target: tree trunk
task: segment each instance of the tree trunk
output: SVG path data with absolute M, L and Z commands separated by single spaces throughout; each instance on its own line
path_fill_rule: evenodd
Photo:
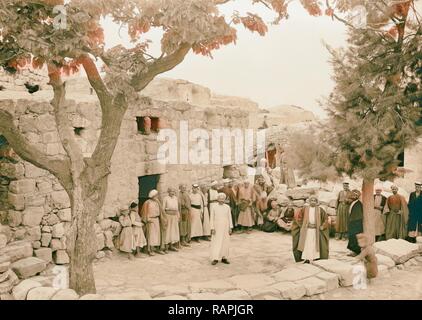
M 364 232 L 368 235 L 371 244 L 375 242 L 375 226 L 374 203 L 374 179 L 364 179 L 362 186 L 362 199 L 364 215 L 364 222 L 363 220 L 364 228 Z
M 98 206 L 91 201 L 85 191 L 81 187 L 77 186 L 72 192 L 71 198 L 72 204 L 72 224 L 68 240 L 68 253 L 70 257 L 69 274 L 69 286 L 73 289 L 80 295 L 91 293 L 96 293 L 95 281 L 94 276 L 92 262 L 95 257 L 97 246 L 94 226 L 99 210 Z

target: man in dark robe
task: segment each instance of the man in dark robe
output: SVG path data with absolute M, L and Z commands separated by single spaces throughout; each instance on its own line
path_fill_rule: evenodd
M 353 252 L 349 256 L 355 256 L 360 254 L 361 250 L 356 237 L 358 234 L 363 233 L 363 203 L 359 200 L 362 193 L 358 190 L 353 190 L 351 194 L 350 194 L 352 202 L 349 209 L 348 226 L 348 244 L 347 248 Z
M 347 240 L 348 224 L 348 220 L 350 204 L 351 194 L 349 187 L 349 183 L 344 181 L 343 186 L 343 190 L 339 192 L 338 197 L 336 203 L 336 239 L 339 240 L 344 239 L 342 240 Z
M 413 243 L 417 242 L 416 241 L 416 237 L 422 233 L 422 182 L 415 182 L 415 191 L 410 194 L 408 208 L 409 206 L 409 215 L 408 232 L 409 230 L 408 240 Z
M 407 225 L 409 213 L 407 202 L 403 196 L 398 193 L 398 187 L 393 185 L 391 189 L 393 193 L 387 200 L 388 211 L 386 214 L 386 240 L 393 239 L 405 239 L 407 236 Z
M 294 233 L 292 225 L 293 246 L 293 250 L 295 258 L 299 256 L 298 251 L 302 254 L 300 258 L 306 261 L 304 262 L 308 264 L 311 260 L 328 259 L 329 255 L 329 238 L 328 215 L 319 205 L 318 198 L 312 195 L 309 199 L 309 206 L 303 207 L 298 213 L 293 224 L 296 225 Z

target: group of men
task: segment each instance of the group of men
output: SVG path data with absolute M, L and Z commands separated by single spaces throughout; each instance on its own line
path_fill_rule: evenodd
M 184 247 L 190 246 L 191 241 L 199 242 L 200 240 L 211 241 L 212 252 L 212 264 L 221 259 L 225 263 L 229 263 L 227 257 L 227 235 L 231 233 L 233 229 L 250 232 L 254 225 L 262 226 L 264 222 L 264 215 L 268 207 L 267 192 L 270 188 L 262 177 L 258 177 L 253 185 L 249 180 L 237 181 L 225 179 L 222 185 L 215 180 L 209 185 L 193 184 L 190 192 L 185 184 L 180 185 L 178 195 L 175 188 L 168 188 L 167 193 L 160 201 L 157 190 L 150 191 L 148 198 L 143 204 L 139 216 L 137 203 L 133 203 L 128 210 L 123 210 L 119 220 L 123 228 L 120 236 L 119 245 L 120 250 L 128 253 L 128 258 L 133 259 L 134 255 L 141 256 L 141 250 L 150 255 L 165 254 L 169 251 L 177 251 Z M 227 234 L 219 231 L 227 229 Z M 227 215 L 231 219 L 226 219 Z
M 381 186 L 375 186 L 373 218 L 375 225 L 375 231 L 376 241 L 395 239 L 405 239 L 411 242 L 416 242 L 416 236 L 422 232 L 422 196 L 421 194 L 422 182 L 415 182 L 415 191 L 410 194 L 409 201 L 406 201 L 405 197 L 398 193 L 399 189 L 394 184 L 391 188 L 392 194 L 388 198 L 381 194 L 383 190 Z M 343 189 L 339 194 L 337 200 L 336 233 L 336 239 L 341 239 L 346 240 L 358 232 L 363 228 L 363 208 L 361 204 L 353 205 L 354 199 L 353 191 L 350 192 L 349 183 L 345 182 L 343 185 Z

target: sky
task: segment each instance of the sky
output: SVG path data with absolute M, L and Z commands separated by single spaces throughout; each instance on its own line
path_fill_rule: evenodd
M 251 33 L 242 26 L 238 28 L 238 40 L 236 45 L 230 45 L 213 52 L 214 59 L 189 53 L 184 62 L 161 76 L 179 79 L 184 79 L 207 87 L 219 94 L 244 97 L 249 98 L 259 103 L 262 108 L 288 104 L 300 106 L 311 111 L 320 116 L 325 115 L 319 105 L 318 100 L 329 95 L 334 85 L 331 79 L 332 70 L 329 61 L 329 54 L 324 46 L 323 41 L 334 47 L 345 46 L 345 27 L 340 23 L 332 20 L 328 17 L 312 17 L 303 9 L 298 1 L 293 1 L 289 8 L 290 19 L 282 21 L 280 25 L 270 25 L 268 34 L 264 37 Z M 107 48 L 119 44 L 130 44 L 126 35 L 126 30 L 121 30 L 110 21 L 104 21 L 107 43 Z M 250 10 L 244 1 L 239 9 L 239 1 L 233 5 L 224 7 L 223 11 L 229 15 L 235 7 L 240 13 Z M 265 7 L 253 6 L 266 21 L 272 21 L 273 16 Z M 152 50 L 158 50 L 160 35 L 157 31 L 147 35 L 153 42 Z

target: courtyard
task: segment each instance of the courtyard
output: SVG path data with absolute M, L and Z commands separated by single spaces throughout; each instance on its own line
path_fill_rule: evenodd
M 273 233 L 266 233 L 258 231 L 249 234 L 234 234 L 231 239 L 231 248 L 230 265 L 219 264 L 212 266 L 209 261 L 209 242 L 192 243 L 191 248 L 185 248 L 176 253 L 172 253 L 150 257 L 145 256 L 129 261 L 126 256 L 115 254 L 101 260 L 95 264 L 94 269 L 97 289 L 97 293 L 108 299 L 267 299 L 282 299 L 276 291 L 259 289 L 273 286 L 277 282 L 272 276 L 286 267 L 294 266 L 295 264 L 291 250 L 291 234 Z M 422 264 L 414 265 L 404 265 L 392 268 L 368 284 L 367 289 L 359 290 L 350 287 L 342 287 L 309 297 L 302 297 L 305 299 L 422 299 Z M 330 258 L 349 261 L 354 259 L 347 256 L 346 241 L 339 241 L 330 239 Z

